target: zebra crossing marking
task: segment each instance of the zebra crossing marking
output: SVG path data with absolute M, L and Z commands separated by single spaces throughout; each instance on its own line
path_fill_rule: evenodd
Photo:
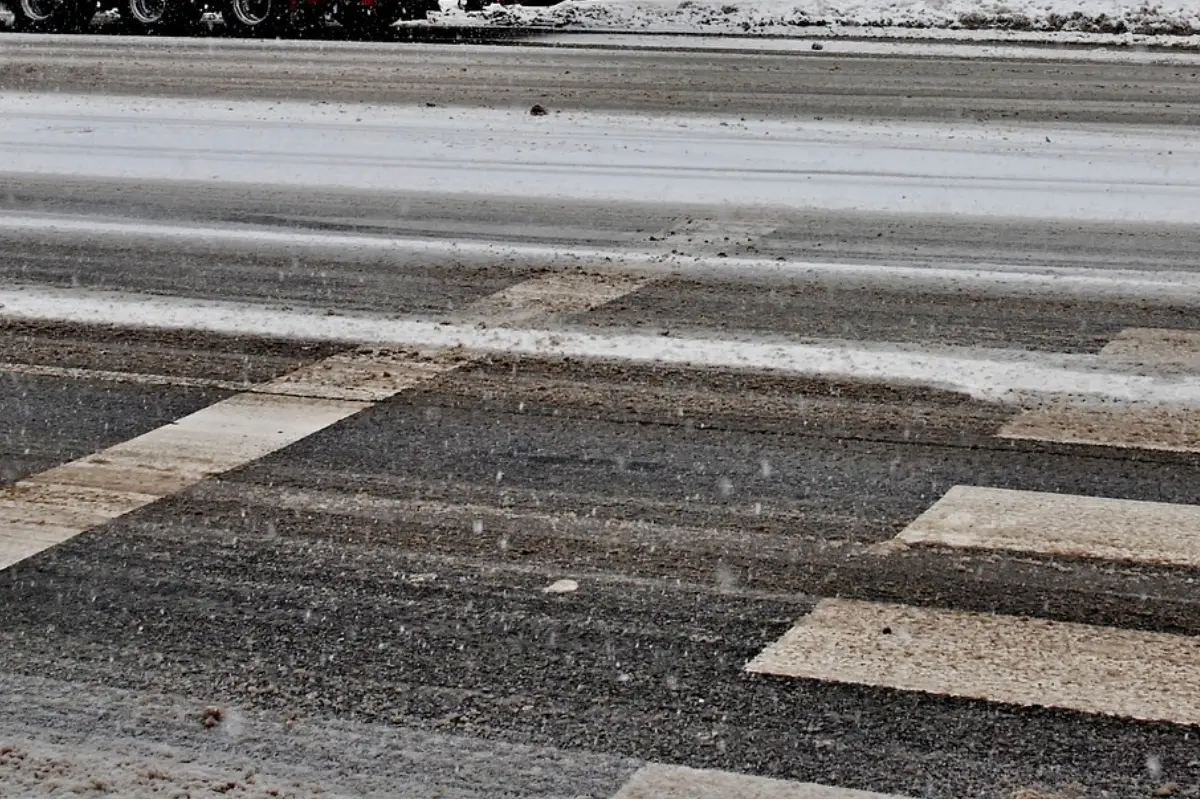
M 747 665 L 748 672 L 872 686 L 1028 706 L 1052 707 L 1108 716 L 1191 725 L 1200 724 L 1200 687 L 1193 678 L 1200 673 L 1200 638 L 1001 615 L 852 600 L 827 599 Z
M 614 798 L 694 798 L 698 800 L 705 798 L 885 798 L 894 796 L 827 785 L 769 778 L 715 770 L 651 763 L 639 768 L 620 789 Z
M 275 452 L 395 395 L 470 362 L 467 358 L 442 352 L 431 357 L 410 353 L 362 350 L 335 355 L 251 388 L 133 439 L 0 488 L 0 571 L 81 533 L 214 476 Z M 482 313 L 501 309 L 500 318 L 537 316 L 541 296 L 547 299 L 541 311 L 547 317 L 590 309 L 644 286 L 648 279 L 623 279 L 609 275 L 565 277 L 548 273 L 476 303 Z
M 932 544 L 958 548 L 1004 550 L 1045 555 L 1200 568 L 1200 506 L 1103 498 L 956 485 L 896 537 L 906 544 Z
M 1029 410 L 1016 416 L 1003 425 L 996 435 L 1003 438 L 1178 452 L 1200 452 L 1200 408 L 1168 405 L 1135 405 L 1123 408 L 1099 408 L 1057 404 L 1049 407 Z M 1184 376 L 1200 375 L 1200 331 L 1132 328 L 1121 331 L 1101 350 L 1100 360 L 1132 365 L 1151 366 L 1161 371 L 1178 373 Z

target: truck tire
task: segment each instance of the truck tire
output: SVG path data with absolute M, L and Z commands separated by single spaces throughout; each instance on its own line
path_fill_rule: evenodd
M 289 15 L 288 0 L 225 0 L 222 10 L 222 16 L 227 30 L 234 35 L 246 38 L 276 38 L 287 34 Z
M 86 29 L 95 13 L 95 0 L 10 0 L 7 4 L 14 18 L 13 29 L 19 32 L 54 33 L 79 33 Z
M 200 25 L 204 8 L 192 0 L 123 0 L 121 11 L 122 21 L 129 32 L 138 35 L 180 36 L 192 33 Z

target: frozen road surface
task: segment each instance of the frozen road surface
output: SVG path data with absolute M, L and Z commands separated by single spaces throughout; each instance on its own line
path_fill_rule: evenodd
M 516 198 L 532 197 L 587 201 L 722 204 L 756 207 L 1177 223 L 1200 222 L 1200 139 L 1191 131 L 1035 126 L 778 120 L 750 122 L 738 117 L 550 113 L 543 117 L 516 110 L 398 107 L 317 102 L 163 100 L 36 94 L 0 94 L 0 171 L 145 180 L 189 180 L 379 191 L 399 190 Z
M 564 40 L 499 47 L 12 37 L 0 38 L 0 796 L 1200 797 L 1200 260 L 1200 89 L 1187 56 L 904 48 L 695 50 L 672 43 Z

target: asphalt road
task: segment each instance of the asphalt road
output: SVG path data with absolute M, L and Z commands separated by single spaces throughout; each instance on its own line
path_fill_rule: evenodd
M 924 119 L 1195 126 L 1200 119 L 1199 65 L 1190 63 L 1085 63 L 1042 59 L 946 58 L 838 54 L 824 51 L 766 53 L 622 51 L 604 48 L 537 47 L 538 37 L 530 34 L 515 42 L 501 31 L 509 46 L 425 44 L 357 44 L 304 41 L 155 40 L 102 37 L 53 38 L 5 36 L 0 54 L 0 90 L 101 93 L 138 96 L 252 98 L 529 109 L 536 102 L 549 108 L 793 118 Z
M 750 673 L 744 667 L 827 597 L 931 608 L 1167 637 L 1185 647 L 1200 634 L 1194 561 L 955 546 L 896 547 L 893 540 L 955 485 L 1178 505 L 1200 505 L 1200 462 L 1189 417 L 1166 432 L 1176 449 L 1001 435 L 1031 404 L 884 374 L 729 367 L 510 351 L 412 353 L 400 342 L 389 379 L 418 364 L 433 371 L 267 453 L 153 496 L 139 477 L 204 454 L 227 434 L 146 455 L 117 488 L 147 494 L 143 504 L 0 570 L 0 794 L 594 796 L 714 793 L 711 774 L 670 772 L 668 765 L 738 774 L 725 794 L 816 797 L 814 784 L 909 796 L 1200 796 L 1196 722 L 1077 710 L 1030 681 L 1021 702 L 994 702 L 964 689 L 907 691 L 885 676 L 870 684 Z M 1197 226 L 883 213 L 475 197 L 456 193 L 280 188 L 8 173 L 0 177 L 0 284 L 60 305 L 60 318 L 21 319 L 0 306 L 0 507 L 59 521 L 71 510 L 21 499 L 48 471 L 248 395 L 269 406 L 279 378 L 360 352 L 313 327 L 292 337 L 142 329 L 113 310 L 109 325 L 70 321 L 69 300 L 113 292 L 219 316 L 230 305 L 343 320 L 414 320 L 478 335 L 529 328 L 604 341 L 636 333 L 669 343 L 827 345 L 958 364 L 1014 363 L 1134 382 L 1194 379 L 1200 362 L 1185 341 L 1169 366 L 1154 356 L 1122 362 L 1111 348 L 1136 329 L 1197 330 Z M 987 120 L 1016 107 L 1024 118 L 1177 126 L 1195 121 L 1197 84 L 1177 67 L 911 59 L 635 54 L 615 68 L 612 52 L 510 48 L 256 45 L 111 40 L 66 44 L 4 39 L 3 88 L 193 96 L 356 100 L 690 112 Z M 153 235 L 165 225 L 288 234 L 278 241 Z M 627 280 L 595 303 L 570 294 L 549 313 L 554 276 L 581 273 L 575 294 Z M 988 680 L 989 646 L 963 640 L 959 658 Z M 32 216 L 83 221 L 75 231 L 4 223 Z M 148 226 L 144 233 L 108 233 L 85 226 L 115 220 Z M 485 242 L 528 248 L 524 257 L 489 255 Z M 463 252 L 417 248 L 412 242 L 457 243 Z M 614 260 L 579 263 L 578 251 L 591 249 Z M 540 292 L 527 319 L 519 291 Z M 1137 435 L 1136 402 L 1121 427 Z M 296 234 L 351 236 L 297 243 Z M 1183 289 L 1153 290 L 1165 275 Z

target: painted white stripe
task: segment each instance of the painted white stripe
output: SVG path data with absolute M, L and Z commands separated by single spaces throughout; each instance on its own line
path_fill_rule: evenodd
M 1200 688 L 1194 678 L 1200 671 L 1200 638 L 1022 618 L 846 600 L 821 600 L 816 609 L 746 666 L 750 672 L 883 687 L 1030 706 L 1052 707 L 1119 717 L 1191 725 L 1200 724 Z
M 1108 358 L 1153 365 L 1159 367 L 1171 367 L 1200 373 L 1200 331 L 1164 329 L 1131 328 L 1122 331 L 1102 349 L 1101 355 Z
M 1200 407 L 1200 377 L 1140 375 L 1104 370 L 1093 356 L 1062 357 L 1015 351 L 949 351 L 849 343 L 803 344 L 683 338 L 557 330 L 481 328 L 475 325 L 360 317 L 331 316 L 313 311 L 271 310 L 255 305 L 30 288 L 0 291 L 0 317 L 136 327 L 199 330 L 220 333 L 435 349 L 461 348 L 473 352 L 615 360 L 736 369 L 749 369 L 930 386 L 958 391 L 980 399 L 1006 402 L 1047 401 L 1061 398 Z
M 0 489 L 0 552 L 4 553 L 1 569 L 93 527 L 193 485 L 203 479 L 262 457 L 370 406 L 361 402 L 244 394 L 229 398 L 146 434 Z
M 956 485 L 897 536 L 906 544 L 931 544 L 952 547 L 998 550 L 1200 568 L 1200 506 L 1113 499 Z
M 1056 405 L 1047 408 L 1025 411 L 1002 425 L 997 435 L 1003 438 L 1175 452 L 1200 452 L 1200 410 L 1193 408 L 1130 408 L 1119 410 L 1085 409 Z
M 244 382 L 181 376 L 137 373 L 35 364 L 0 363 L 0 372 L 96 381 L 220 389 L 245 393 L 350 400 L 375 401 L 386 398 L 444 370 L 440 363 L 445 357 L 423 361 L 415 356 L 397 355 L 384 352 L 354 352 L 335 355 L 262 384 L 248 384 Z
M 1005 423 L 996 435 L 1004 438 L 1179 452 L 1200 452 L 1200 412 L 1194 408 L 1082 408 L 1066 404 L 1026 411 Z M 1147 367 L 1186 377 L 1200 376 L 1200 331 L 1153 329 L 1126 329 L 1104 347 L 1098 361 L 1115 365 Z
M 302 249 L 372 252 L 444 258 L 505 258 L 549 266 L 568 262 L 597 270 L 606 269 L 660 276 L 674 274 L 716 274 L 728 279 L 748 280 L 814 278 L 920 286 L 1034 294 L 1038 296 L 1093 297 L 1188 304 L 1200 304 L 1200 272 L 1016 266 L 997 264 L 948 264 L 935 267 L 795 261 L 740 257 L 719 258 L 669 255 L 660 251 L 642 252 L 621 249 L 571 248 L 499 242 L 403 238 L 347 233 L 310 232 L 247 227 L 146 223 L 51 215 L 17 215 L 0 213 L 0 231 L 127 241 L 133 238 L 166 243 L 219 244 L 238 247 Z
M 602 275 L 567 272 L 553 272 L 532 281 L 525 281 L 496 293 L 473 304 L 464 315 L 466 319 L 482 319 L 493 325 L 507 325 L 532 322 L 600 306 L 636 291 L 650 282 L 649 277 L 618 274 Z
M 12 362 L 0 362 L 0 372 L 36 376 L 146 385 L 170 386 L 194 388 L 212 388 L 233 391 L 246 391 L 252 389 L 254 385 L 243 382 L 183 376 L 140 373 L 38 364 L 28 364 Z
M 630 777 L 614 797 L 621 798 L 882 798 L 895 796 L 819 784 L 767 778 L 744 774 L 651 763 L 642 767 Z
M 236 395 L 138 437 L 0 489 L 0 570 L 80 533 L 214 476 L 279 450 L 398 393 L 458 367 L 467 360 L 456 354 L 435 357 L 383 351 L 339 354 Z M 639 286 L 640 282 L 607 280 L 592 290 L 583 279 L 568 287 L 558 280 L 546 281 L 547 300 L 542 309 L 551 316 L 575 308 L 585 310 Z M 522 315 L 535 316 L 538 312 L 538 279 L 516 293 Z M 570 287 L 579 290 L 573 302 Z

